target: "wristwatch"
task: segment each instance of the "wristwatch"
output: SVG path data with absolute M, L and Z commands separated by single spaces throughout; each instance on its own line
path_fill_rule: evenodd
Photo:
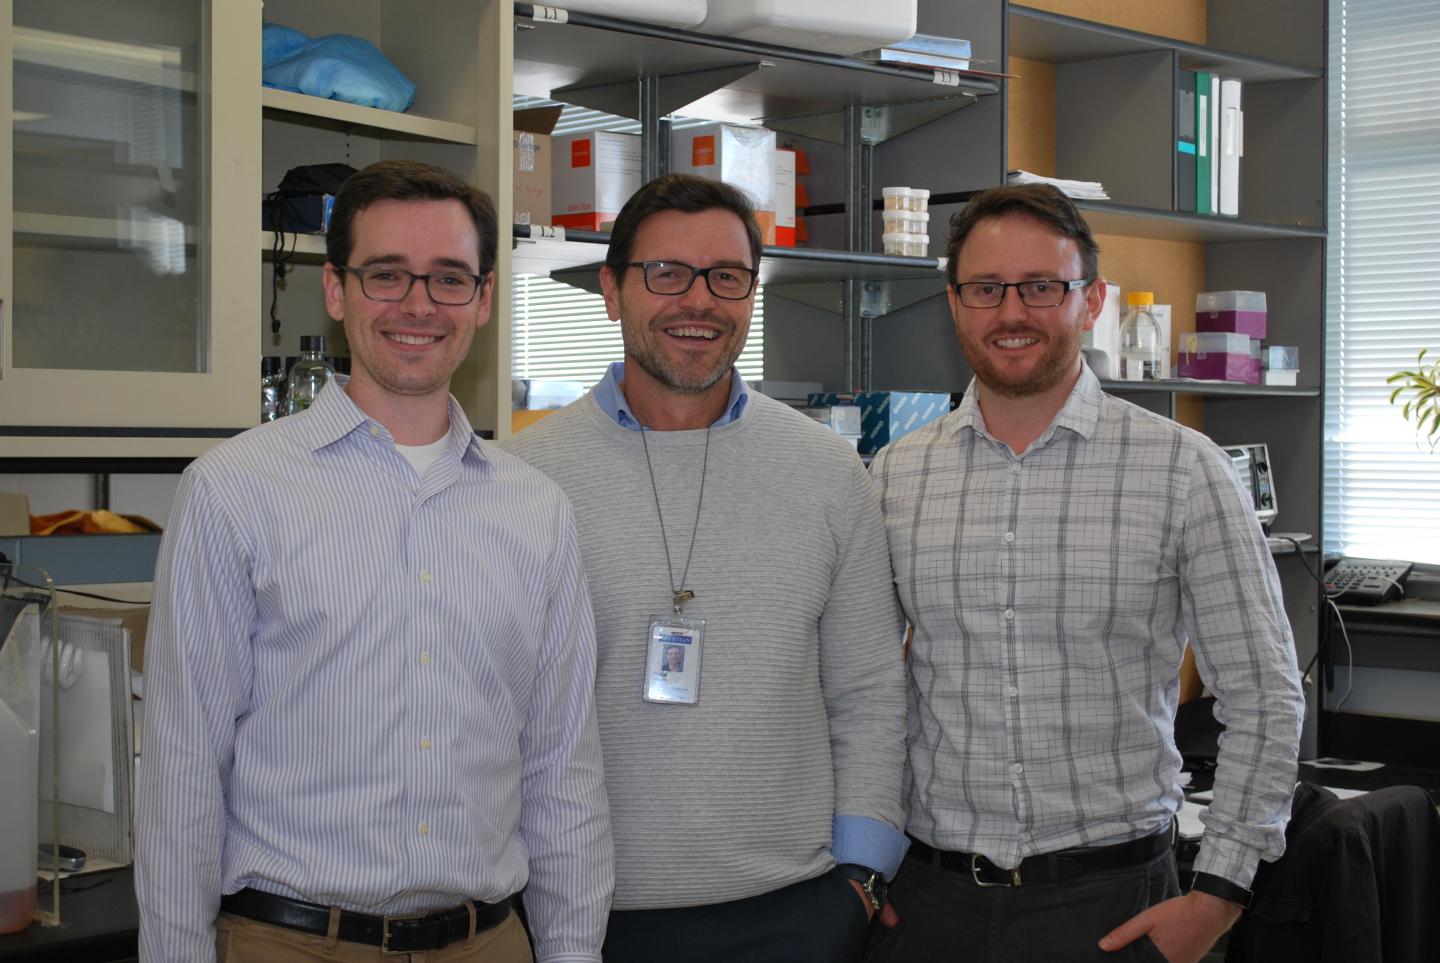
M 1251 891 L 1217 875 L 1200 872 L 1196 872 L 1191 885 L 1191 891 L 1198 891 L 1239 904 L 1244 909 L 1248 909 L 1253 895 Z
M 882 874 L 860 864 L 847 863 L 837 865 L 836 869 L 841 877 L 858 882 L 873 910 L 878 913 L 882 908 L 885 902 L 888 885 Z

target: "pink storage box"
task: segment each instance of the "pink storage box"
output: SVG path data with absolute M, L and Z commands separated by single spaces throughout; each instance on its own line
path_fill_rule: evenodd
M 1267 311 L 1249 311 L 1224 310 L 1220 311 L 1204 312 L 1196 311 L 1196 330 L 1200 332 L 1220 332 L 1244 334 L 1255 339 L 1265 339 L 1267 330 Z
M 1259 385 L 1261 381 L 1261 366 L 1259 358 L 1226 352 L 1190 353 L 1181 351 L 1176 375 L 1180 378 L 1229 381 Z

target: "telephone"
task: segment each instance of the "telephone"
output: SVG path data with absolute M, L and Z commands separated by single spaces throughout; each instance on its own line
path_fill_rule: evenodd
M 1413 563 L 1396 560 L 1380 560 L 1343 557 L 1327 564 L 1324 582 L 1326 595 L 1339 604 L 1377 605 L 1404 596 L 1404 584 L 1413 567 Z

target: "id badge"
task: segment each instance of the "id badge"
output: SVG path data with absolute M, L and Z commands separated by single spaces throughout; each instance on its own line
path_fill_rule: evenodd
M 693 705 L 698 702 L 704 620 L 670 616 L 653 616 L 649 627 L 643 699 L 648 702 Z

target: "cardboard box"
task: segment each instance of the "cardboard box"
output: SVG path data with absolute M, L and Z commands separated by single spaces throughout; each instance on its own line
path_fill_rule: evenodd
M 671 167 L 675 173 L 689 173 L 724 182 L 745 191 L 755 206 L 764 245 L 776 244 L 776 139 L 775 132 L 764 128 L 721 123 L 712 124 L 672 131 Z
M 641 138 L 636 134 L 595 131 L 587 133 L 553 138 L 552 224 L 572 229 L 600 230 L 602 225 L 613 221 L 626 201 L 641 185 Z
M 28 497 L 22 493 L 0 492 L 0 537 L 26 536 L 30 535 L 30 519 Z
M 774 246 L 794 247 L 796 243 L 796 205 L 797 201 L 796 180 L 796 155 L 792 150 L 776 150 L 775 159 L 775 233 Z
M 560 116 L 563 107 L 555 106 L 514 111 L 512 146 L 513 151 L 512 196 L 513 223 L 525 225 L 547 225 L 551 223 L 552 131 Z

